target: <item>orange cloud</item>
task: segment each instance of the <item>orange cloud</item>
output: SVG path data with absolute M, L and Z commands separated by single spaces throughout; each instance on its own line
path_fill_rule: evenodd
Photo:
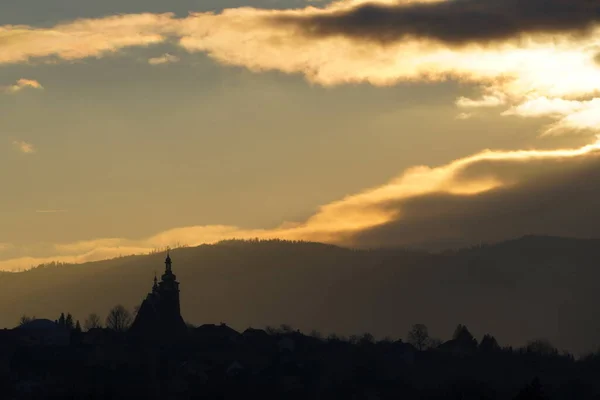
M 472 99 L 464 97 L 461 97 L 456 100 L 456 104 L 458 107 L 465 108 L 494 107 L 503 106 L 506 102 L 506 98 L 503 94 L 499 93 L 494 95 L 485 95 L 479 99 Z
M 27 62 L 37 58 L 54 56 L 64 60 L 76 60 L 91 57 L 99 57 L 110 53 L 114 53 L 124 48 L 134 46 L 145 46 L 163 42 L 168 34 L 172 32 L 174 20 L 172 14 L 132 14 L 93 19 L 82 19 L 57 25 L 51 28 L 38 28 L 22 25 L 10 25 L 0 26 L 0 63 L 10 63 Z
M 245 67 L 256 72 L 276 70 L 291 74 L 302 74 L 311 82 L 326 86 L 332 86 L 351 83 L 367 83 L 378 86 L 386 86 L 409 81 L 442 81 L 451 79 L 481 86 L 483 96 L 479 99 L 459 98 L 456 102 L 459 107 L 488 107 L 507 106 L 511 108 L 542 97 L 561 99 L 594 96 L 600 89 L 600 68 L 596 62 L 600 30 L 593 28 L 588 33 L 575 36 L 564 34 L 550 36 L 544 33 L 526 34 L 489 44 L 470 43 L 458 47 L 445 44 L 433 39 L 404 37 L 401 41 L 390 41 L 384 44 L 354 36 L 334 35 L 313 35 L 293 25 L 271 23 L 280 18 L 307 18 L 336 15 L 340 9 L 351 9 L 361 2 L 339 2 L 321 8 L 309 7 L 297 10 L 260 10 L 249 8 L 228 9 L 219 14 L 195 13 L 181 21 L 179 45 L 191 52 L 204 52 L 220 63 Z M 565 132 L 574 127 L 598 130 L 598 125 L 592 126 L 587 116 L 579 115 L 570 119 L 557 116 L 557 126 Z
M 148 63 L 151 65 L 158 65 L 171 63 L 175 63 L 180 61 L 180 58 L 174 55 L 172 55 L 168 53 L 158 57 L 148 59 Z
M 3 90 L 8 93 L 16 93 L 26 88 L 41 89 L 43 89 L 43 87 L 39 82 L 35 80 L 25 79 L 20 79 L 14 84 L 6 87 L 5 86 Z
M 22 153 L 27 154 L 32 154 L 36 152 L 34 145 L 28 142 L 24 141 L 13 141 L 13 145 Z
M 293 10 L 263 10 L 247 7 L 225 10 L 220 13 L 193 13 L 179 20 L 171 14 L 136 14 L 72 21 L 49 28 L 35 28 L 27 26 L 0 26 L 0 63 L 26 62 L 45 57 L 73 60 L 116 53 L 128 47 L 145 46 L 171 41 L 191 53 L 202 52 L 222 64 L 241 66 L 256 72 L 276 70 L 291 74 L 302 74 L 311 82 L 326 86 L 359 83 L 386 86 L 408 81 L 437 82 L 451 79 L 481 85 L 480 99 L 461 97 L 455 101 L 459 108 L 504 107 L 503 114 L 527 117 L 548 116 L 557 121 L 544 132 L 548 134 L 585 130 L 598 131 L 599 102 L 594 97 L 600 90 L 600 68 L 596 60 L 600 42 L 600 30 L 594 26 L 580 35 L 531 33 L 483 44 L 475 42 L 456 46 L 428 37 L 409 37 L 384 43 L 364 40 L 352 35 L 313 35 L 295 25 L 276 23 L 282 18 L 309 18 L 315 16 L 332 16 L 372 2 L 365 0 L 345 0 L 318 7 L 311 6 Z M 436 193 L 465 196 L 473 196 L 525 182 L 535 174 L 526 168 L 506 174 L 504 165 L 524 166 L 533 165 L 542 160 L 575 160 L 596 154 L 600 144 L 595 143 L 582 148 L 548 151 L 483 152 L 436 168 L 424 166 L 412 168 L 389 183 L 324 206 L 312 217 L 301 223 L 287 223 L 274 230 L 242 230 L 232 226 L 207 226 L 178 228 L 138 241 L 115 238 L 56 246 L 53 253 L 40 258 L 15 259 L 0 262 L 0 268 L 10 268 L 42 260 L 89 261 L 128 252 L 144 252 L 177 242 L 194 245 L 232 238 L 277 238 L 313 240 L 345 244 L 354 234 L 402 219 L 402 203 L 418 197 Z M 449 0 L 423 1 L 379 0 L 378 4 L 449 3 Z M 482 174 L 464 175 L 473 165 L 494 164 Z M 473 113 L 461 113 L 458 118 L 467 119 Z M 154 62 L 159 64 L 164 60 L 159 57 Z M 388 207 L 391 202 L 400 207 Z
M 300 21 L 324 17 L 326 22 L 341 15 L 360 15 L 357 10 L 371 4 L 379 4 L 378 15 L 391 18 L 405 7 L 419 5 L 419 12 L 441 6 L 460 7 L 450 0 L 418 1 L 378 0 L 342 0 L 318 7 L 312 6 L 291 10 L 268 10 L 245 7 L 225 10 L 219 13 L 206 12 L 192 13 L 184 18 L 175 18 L 173 14 L 133 14 L 71 21 L 48 28 L 36 28 L 29 26 L 0 26 L 0 63 L 28 62 L 45 57 L 73 60 L 114 54 L 126 48 L 171 42 L 190 52 L 203 52 L 220 63 L 245 67 L 256 72 L 276 70 L 291 74 L 301 74 L 313 83 L 329 86 L 351 83 L 366 83 L 383 86 L 409 81 L 442 81 L 450 79 L 480 85 L 483 95 L 479 100 L 460 97 L 457 101 L 458 107 L 505 106 L 518 115 L 519 106 L 541 99 L 570 100 L 593 97 L 600 89 L 600 68 L 596 60 L 600 42 L 600 30 L 592 24 L 579 35 L 558 31 L 551 35 L 536 31 L 520 32 L 483 44 L 476 41 L 458 46 L 427 36 L 406 36 L 399 40 L 389 40 L 384 43 L 366 40 L 359 35 L 339 34 L 316 35 L 301 25 L 281 23 L 282 19 Z M 552 133 L 563 133 L 574 129 L 599 130 L 591 113 L 581 109 L 577 115 L 552 114 L 557 121 Z M 149 60 L 150 65 L 176 61 L 173 56 L 164 55 Z M 579 17 L 585 19 L 586 13 L 579 13 Z M 535 14 L 543 20 L 550 17 Z
M 539 117 L 544 116 L 556 118 L 558 120 L 545 129 L 543 135 L 550 135 L 576 131 L 597 131 L 600 127 L 600 98 L 595 98 L 591 100 L 571 100 L 559 98 L 551 98 L 540 96 L 523 102 L 505 111 L 502 115 L 514 115 L 524 117 Z
M 600 141 L 577 149 L 510 151 L 486 151 L 437 167 L 418 166 L 409 169 L 395 179 L 381 186 L 367 190 L 321 207 L 316 214 L 301 223 L 285 223 L 275 229 L 241 229 L 234 226 L 194 226 L 172 229 L 141 240 L 134 240 L 123 238 L 109 238 L 57 245 L 48 253 L 41 257 L 16 258 L 0 261 L 0 269 L 11 270 L 28 267 L 49 261 L 76 262 L 93 261 L 122 255 L 146 253 L 155 249 L 180 243 L 192 246 L 229 239 L 272 238 L 318 241 L 344 245 L 356 243 L 354 237 L 368 231 L 392 222 L 400 223 L 404 220 L 403 205 L 423 197 L 443 194 L 456 196 L 471 197 L 537 181 L 542 177 L 552 177 L 556 170 L 557 162 L 562 172 L 569 165 L 576 165 L 581 161 L 600 155 Z

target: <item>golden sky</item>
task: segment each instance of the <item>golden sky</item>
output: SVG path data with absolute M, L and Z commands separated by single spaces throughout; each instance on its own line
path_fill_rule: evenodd
M 353 246 L 463 244 L 529 234 L 600 236 L 586 221 L 593 215 L 595 198 L 590 186 L 596 165 L 600 111 L 600 31 L 595 19 L 600 8 L 587 1 L 544 1 L 544 12 L 537 12 L 542 0 L 436 1 L 403 0 L 279 1 L 140 1 L 54 1 L 28 0 L 0 6 L 0 178 L 4 188 L 0 201 L 0 268 L 11 270 L 53 260 L 79 262 L 147 251 L 176 243 L 194 245 L 232 238 L 272 237 L 322 241 Z

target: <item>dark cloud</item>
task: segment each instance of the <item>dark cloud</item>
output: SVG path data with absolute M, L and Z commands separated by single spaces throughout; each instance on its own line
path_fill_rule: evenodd
M 478 244 L 482 242 L 495 242 L 525 235 L 534 234 L 590 238 L 600 238 L 600 169 L 600 156 L 593 155 L 571 159 L 526 161 L 488 161 L 471 165 L 463 174 L 466 180 L 470 177 L 501 176 L 504 180 L 520 176 L 518 184 L 476 195 L 461 195 L 433 194 L 385 205 L 399 211 L 400 218 L 385 225 L 358 234 L 352 239 L 355 245 L 374 247 L 405 245 L 437 249 Z
M 600 21 L 600 1 L 596 0 L 451 0 L 434 3 L 419 3 L 391 5 L 369 4 L 334 13 L 309 16 L 279 17 L 277 22 L 297 25 L 306 34 L 317 36 L 341 35 L 385 43 L 398 41 L 407 37 L 428 38 L 454 45 L 459 45 L 474 42 L 485 43 L 510 39 L 524 33 L 583 33 Z
M 0 1 L 0 25 L 15 25 L 22 24 L 40 26 L 49 26 L 66 21 L 79 18 L 97 18 L 111 15 L 149 12 L 154 13 L 166 13 L 171 12 L 181 17 L 185 17 L 192 11 L 219 11 L 224 9 L 247 6 L 247 2 L 243 0 L 176 0 L 172 1 L 156 0 L 105 0 L 101 1 L 91 0 L 20 0 L 18 1 Z M 302 4 L 302 0 L 289 0 L 277 5 L 282 8 L 289 7 L 297 7 Z M 253 0 L 253 7 L 273 7 L 273 2 L 268 0 Z

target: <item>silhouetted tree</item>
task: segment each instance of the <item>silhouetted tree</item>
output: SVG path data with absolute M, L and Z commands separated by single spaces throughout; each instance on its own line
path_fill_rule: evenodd
M 453 340 L 457 340 L 465 335 L 470 335 L 470 333 L 467 328 L 467 327 L 461 324 L 459 324 L 455 329 L 454 334 L 453 332 L 452 338 Z
M 132 322 L 132 318 L 131 314 L 125 307 L 121 305 L 117 305 L 110 310 L 108 315 L 106 319 L 106 327 L 115 331 L 120 332 L 124 332 L 128 329 Z
M 81 326 L 79 320 L 77 320 L 75 326 L 74 330 L 78 333 L 82 332 Z
M 528 342 L 528 343 L 525 349 L 527 352 L 545 356 L 553 355 L 557 355 L 558 351 L 548 340 L 544 339 L 539 339 Z
M 64 326 L 66 325 L 66 321 L 64 313 L 61 313 L 59 319 L 58 318 L 58 323 L 60 326 Z
M 35 316 L 30 317 L 25 315 L 22 315 L 19 321 L 19 326 L 21 326 L 34 320 L 35 318 Z
M 370 333 L 364 333 L 358 340 L 358 344 L 362 345 L 366 345 L 374 343 L 374 336 Z
M 101 328 L 102 326 L 100 317 L 96 314 L 92 312 L 84 322 L 84 328 L 87 332 L 88 331 L 95 328 Z
M 387 336 L 378 341 L 379 344 L 389 344 L 393 343 L 393 339 L 389 336 Z
M 279 333 L 277 329 L 271 326 L 267 326 L 264 331 L 270 335 L 275 335 Z
M 322 340 L 323 336 L 322 335 L 319 331 L 315 330 L 312 330 L 309 335 L 312 337 L 317 339 Z
M 340 342 L 341 340 L 339 336 L 337 334 L 333 333 L 329 335 L 328 334 L 327 341 L 330 342 Z
M 479 344 L 479 349 L 484 352 L 488 352 L 499 351 L 500 347 L 496 339 L 492 335 L 486 334 L 482 339 L 480 345 Z
M 470 345 L 477 346 L 477 340 L 473 336 L 465 325 L 459 324 L 455 330 L 453 335 L 453 339 L 462 344 L 466 345 Z
M 408 335 L 408 342 L 414 346 L 420 351 L 424 349 L 427 345 L 429 338 L 428 329 L 426 325 L 422 324 L 415 324 L 409 332 Z
M 69 313 L 68 313 L 65 319 L 65 320 L 64 324 L 67 329 L 72 330 L 73 330 L 75 326 L 74 323 L 72 315 Z

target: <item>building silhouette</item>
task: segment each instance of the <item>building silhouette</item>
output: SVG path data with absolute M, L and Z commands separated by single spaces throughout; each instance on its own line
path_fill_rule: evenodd
M 172 263 L 169 252 L 165 260 L 165 271 L 162 275 L 159 283 L 155 274 L 152 290 L 147 296 L 141 305 L 130 329 L 130 333 L 152 338 L 159 338 L 172 337 L 185 333 L 186 326 L 180 312 L 179 283 L 176 279 L 176 275 L 172 272 Z

